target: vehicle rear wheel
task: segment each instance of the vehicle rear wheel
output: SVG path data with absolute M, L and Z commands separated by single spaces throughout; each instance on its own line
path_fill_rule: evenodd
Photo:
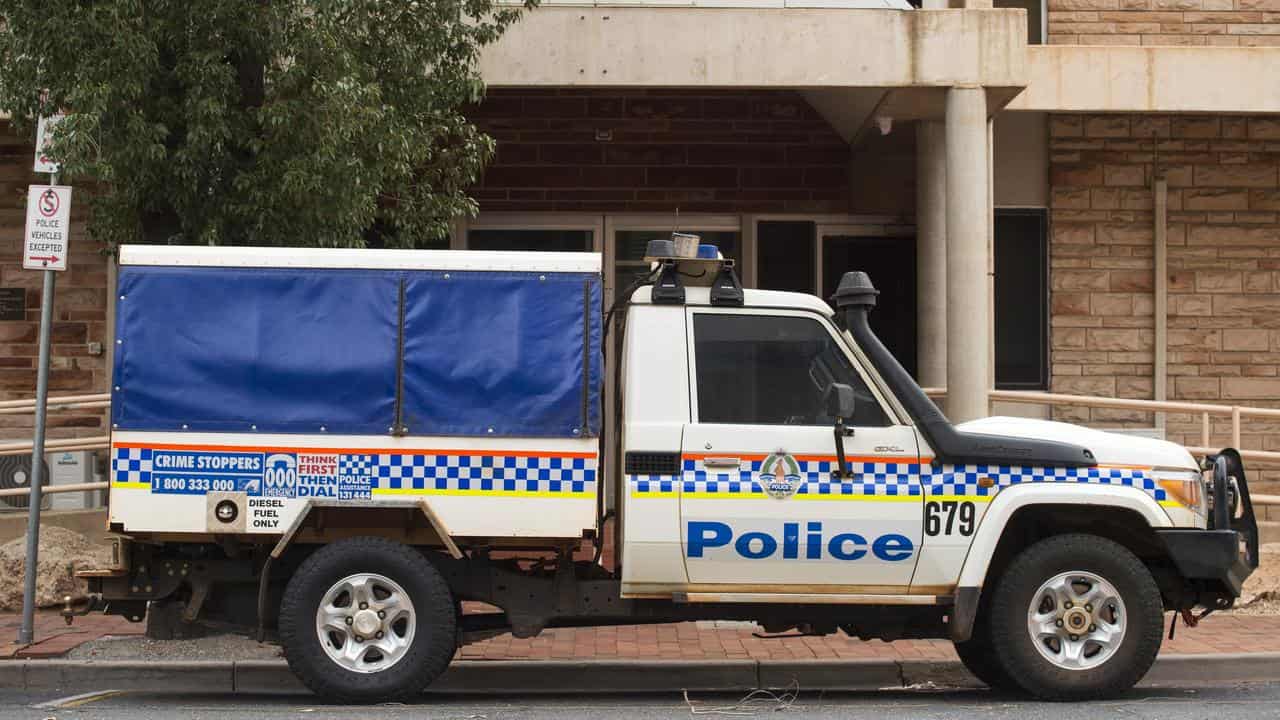
M 1163 637 L 1163 608 L 1160 592 L 1146 566 L 1128 549 L 1103 537 L 1075 534 L 1050 537 L 1032 545 L 1015 557 L 998 581 L 988 617 L 994 653 L 1005 673 L 1025 691 L 1041 699 L 1069 700 L 1110 698 L 1131 688 L 1146 674 L 1154 661 Z
M 303 562 L 288 583 L 280 610 L 280 634 L 289 666 L 308 688 L 330 702 L 359 703 L 407 699 L 417 694 L 446 669 L 456 649 L 455 602 L 442 576 L 418 550 L 378 537 L 359 537 L 338 541 L 322 547 Z
M 984 618 L 979 618 L 975 623 L 971 638 L 966 641 L 954 643 L 955 650 L 965 668 L 978 679 L 992 689 L 1002 691 L 1021 690 L 1006 672 L 997 657 L 991 639 L 990 630 Z

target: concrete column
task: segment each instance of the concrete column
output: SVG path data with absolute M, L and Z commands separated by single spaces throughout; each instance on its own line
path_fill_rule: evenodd
M 987 151 L 988 131 L 985 90 L 980 87 L 955 87 L 948 90 L 945 117 L 946 168 L 947 298 L 947 413 L 954 422 L 962 422 L 988 416 L 988 370 L 990 354 L 988 284 L 989 164 Z
M 947 352 L 946 283 L 947 272 L 945 127 L 942 122 L 923 120 L 917 123 L 916 138 L 917 290 L 917 353 L 918 383 L 924 387 L 942 387 L 946 385 Z

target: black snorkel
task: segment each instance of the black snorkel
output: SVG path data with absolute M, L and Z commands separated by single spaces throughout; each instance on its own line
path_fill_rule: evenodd
M 878 293 L 866 272 L 854 271 L 844 274 L 832 300 L 845 327 L 925 437 L 934 452 L 935 462 L 985 464 L 1083 467 L 1097 464 L 1092 452 L 1080 446 L 1062 442 L 980 434 L 958 431 L 872 331 L 869 324 L 869 313 L 876 305 Z

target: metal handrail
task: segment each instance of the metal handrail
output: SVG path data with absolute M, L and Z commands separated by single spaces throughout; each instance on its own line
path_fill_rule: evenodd
M 1067 404 L 1140 410 L 1150 412 L 1165 412 L 1177 414 L 1199 414 L 1201 418 L 1201 443 L 1194 451 L 1214 452 L 1214 450 L 1204 450 L 1212 445 L 1210 417 L 1215 415 L 1231 417 L 1231 437 L 1230 446 L 1239 449 L 1243 458 L 1250 459 L 1280 461 L 1280 453 L 1256 450 L 1242 450 L 1241 445 L 1242 418 L 1247 417 L 1270 418 L 1280 418 L 1280 409 L 1245 406 L 1146 400 L 1138 400 L 1017 391 L 991 390 L 990 400 L 1056 405 Z
M 47 399 L 47 406 L 50 410 L 56 407 L 69 407 L 77 404 L 88 403 L 109 402 L 111 398 L 111 393 L 99 393 L 82 395 L 64 396 Z M 24 399 L 0 401 L 0 411 L 8 410 L 25 411 L 33 412 L 35 407 L 35 398 L 30 399 Z
M 1200 445 L 1186 447 L 1192 454 L 1205 455 L 1219 452 L 1222 448 L 1212 444 L 1211 416 L 1231 417 L 1230 446 L 1237 449 L 1243 459 L 1273 462 L 1280 462 L 1280 452 L 1245 449 L 1241 448 L 1243 417 L 1280 418 L 1280 409 L 1205 403 L 1130 399 L 1072 395 L 1031 391 L 989 390 L 989 402 L 997 401 L 1056 406 L 1074 406 L 1127 409 L 1156 413 L 1199 415 L 1201 419 Z M 1252 500 L 1255 505 L 1280 506 L 1280 496 L 1266 495 L 1253 495 Z M 931 387 L 923 389 L 931 398 L 946 397 L 946 388 Z
M 41 492 L 46 495 L 51 494 L 90 491 L 108 489 L 110 483 L 105 482 L 95 482 L 60 485 L 45 485 Z M 0 497 L 10 497 L 26 495 L 30 493 L 30 488 L 13 488 L 11 489 L 0 489 Z
M 109 436 L 100 436 L 46 440 L 45 445 L 46 450 L 60 450 L 65 451 L 70 450 L 101 449 L 109 446 Z M 28 453 L 32 452 L 32 442 L 28 441 L 7 443 L 0 443 L 0 455 L 12 455 Z
M 81 402 L 73 403 L 57 404 L 51 403 L 47 405 L 47 411 L 58 411 L 76 409 L 104 409 L 110 407 L 110 400 L 103 401 Z M 0 415 L 14 415 L 34 412 L 34 406 L 30 407 L 0 408 Z
M 1280 409 L 1216 404 L 1115 398 L 1071 395 L 1029 391 L 991 390 L 987 392 L 990 401 L 1000 401 L 1030 404 L 1065 405 L 1136 410 L 1157 413 L 1201 415 L 1201 443 L 1190 450 L 1199 451 L 1212 447 L 1210 417 L 1215 416 L 1229 416 L 1232 420 L 1230 446 L 1240 449 L 1241 441 L 1241 420 L 1245 417 L 1280 418 Z M 1280 461 L 1280 452 L 1241 450 L 1242 457 L 1257 459 Z M 925 388 L 925 392 L 932 397 L 946 397 L 946 388 Z
M 47 398 L 46 410 L 52 412 L 83 409 L 106 409 L 110 407 L 111 393 L 97 393 Z M 55 439 L 46 440 L 45 449 L 65 451 L 103 449 L 109 447 L 109 436 L 103 435 L 90 437 Z M 13 415 L 35 412 L 35 398 L 4 401 L 0 401 L 0 415 Z M 30 454 L 34 445 L 30 440 L 17 442 L 0 443 L 0 456 Z

